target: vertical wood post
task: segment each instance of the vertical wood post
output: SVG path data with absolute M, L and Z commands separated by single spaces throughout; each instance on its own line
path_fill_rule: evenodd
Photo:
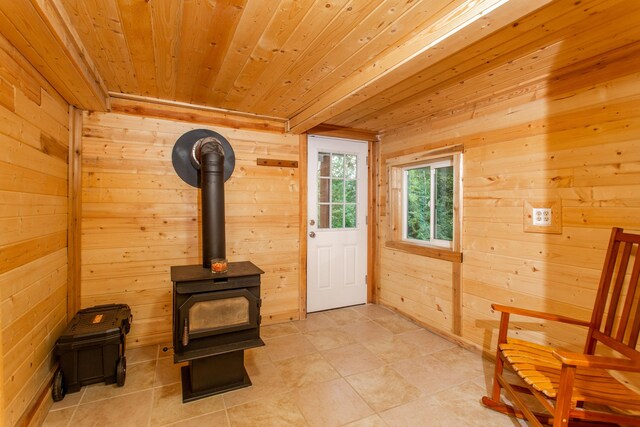
M 68 230 L 67 259 L 68 267 L 67 290 L 67 320 L 71 319 L 80 308 L 81 304 L 81 193 L 81 181 L 82 177 L 81 162 L 82 131 L 83 121 L 83 111 L 70 106 L 69 117 L 69 129 L 68 184 Z

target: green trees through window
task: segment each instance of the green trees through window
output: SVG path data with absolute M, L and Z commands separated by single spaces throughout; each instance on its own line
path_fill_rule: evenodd
M 406 171 L 407 177 L 407 211 L 406 222 L 407 226 L 406 237 L 410 239 L 425 240 L 430 240 L 430 226 L 431 222 L 430 207 L 431 174 L 430 167 L 421 167 L 423 168 L 410 169 Z
M 434 162 L 426 165 L 404 169 L 404 207 L 405 229 L 404 238 L 434 243 L 438 241 L 449 242 L 453 240 L 454 172 L 451 160 Z

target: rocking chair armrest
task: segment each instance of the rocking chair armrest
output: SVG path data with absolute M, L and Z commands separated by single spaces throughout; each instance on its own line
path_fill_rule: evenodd
M 634 360 L 626 358 L 610 357 L 582 354 L 561 350 L 554 350 L 553 355 L 564 364 L 572 366 L 623 371 L 636 372 L 640 372 L 640 360 Z
M 492 304 L 492 309 L 498 311 L 513 314 L 543 319 L 587 327 L 590 326 L 590 322 L 555 314 L 551 313 L 537 311 L 519 308 L 517 307 L 507 306 L 496 304 Z

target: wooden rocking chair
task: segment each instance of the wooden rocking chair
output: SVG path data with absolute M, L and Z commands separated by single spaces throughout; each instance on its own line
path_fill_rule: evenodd
M 637 348 L 640 329 L 639 279 L 640 275 L 640 235 L 625 233 L 619 228 L 613 228 L 596 298 L 590 322 L 563 316 L 493 304 L 493 309 L 502 312 L 498 340 L 498 346 L 494 378 L 491 396 L 484 396 L 482 401 L 485 406 L 500 412 L 526 419 L 531 425 L 538 426 L 549 424 L 555 427 L 574 425 L 598 426 L 607 425 L 640 426 L 640 394 L 625 385 L 611 375 L 610 371 L 640 372 L 640 353 Z M 586 340 L 583 353 L 574 353 L 507 337 L 510 314 L 520 315 L 587 327 Z M 522 398 L 522 392 L 532 394 L 549 413 L 534 413 Z M 512 368 L 524 381 L 525 386 L 511 384 L 506 381 L 502 371 L 505 365 Z M 500 399 L 503 388 L 514 406 L 507 404 Z M 598 347 L 599 355 L 595 355 L 597 343 L 604 347 Z M 605 355 L 600 355 L 603 348 L 607 348 Z M 588 409 L 595 405 L 599 410 Z

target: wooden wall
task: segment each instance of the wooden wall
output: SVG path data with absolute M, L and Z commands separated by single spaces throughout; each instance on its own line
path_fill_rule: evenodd
M 187 108 L 112 99 L 112 113 L 86 113 L 84 119 L 82 177 L 82 265 L 81 302 L 83 307 L 114 302 L 130 304 L 134 317 L 127 343 L 133 346 L 171 342 L 172 288 L 169 271 L 172 265 L 201 264 L 199 229 L 198 190 L 185 183 L 176 175 L 171 162 L 173 145 L 181 135 L 192 129 L 205 128 L 217 131 L 228 139 L 235 152 L 236 164 L 232 177 L 225 183 L 227 256 L 230 261 L 250 260 L 265 271 L 262 278 L 263 324 L 298 317 L 299 201 L 298 168 L 256 166 L 257 158 L 299 160 L 299 137 L 283 133 L 283 123 Z
M 52 347 L 66 324 L 67 306 L 67 173 L 69 133 L 68 105 L 28 62 L 0 34 L 0 332 L 0 425 L 15 425 L 31 407 L 51 377 L 53 365 Z
M 422 123 L 383 135 L 381 161 L 400 155 L 423 152 L 436 147 L 464 144 L 462 304 L 462 340 L 489 351 L 494 352 L 498 315 L 489 309 L 492 302 L 558 312 L 585 318 L 589 315 L 611 227 L 616 226 L 640 232 L 640 82 L 638 46 L 630 45 L 597 58 L 592 58 L 572 67 L 553 71 L 526 86 L 514 87 L 428 119 Z M 385 248 L 386 212 L 386 175 L 383 167 L 380 182 L 381 216 L 379 250 L 379 300 L 445 333 L 452 333 L 452 268 L 445 262 L 418 256 L 410 256 Z M 523 232 L 523 203 L 541 199 L 560 200 L 562 208 L 562 234 L 556 235 Z M 570 327 L 535 323 L 524 325 L 535 331 L 520 333 L 537 340 L 578 349 L 585 336 Z M 463 82 L 470 87 L 491 82 L 489 75 Z

